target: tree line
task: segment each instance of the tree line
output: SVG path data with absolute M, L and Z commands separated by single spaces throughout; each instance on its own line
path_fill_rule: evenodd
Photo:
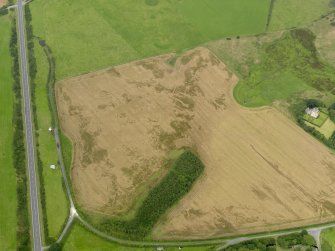
M 315 247 L 316 243 L 313 237 L 305 230 L 303 231 L 286 235 L 280 236 L 276 238 L 271 238 L 255 239 L 246 241 L 227 247 L 224 251 L 245 251 L 249 250 L 266 251 L 276 251 L 278 246 L 283 249 L 290 249 L 296 247 L 304 247 L 304 251 L 312 251 L 313 247 Z
M 18 43 L 16 25 L 16 21 L 13 17 L 12 22 L 10 45 L 10 52 L 12 59 L 12 69 L 14 100 L 13 127 L 13 160 L 16 173 L 16 179 L 17 209 L 16 213 L 17 217 L 16 237 L 17 241 L 17 251 L 27 251 L 31 249 L 30 231 L 29 214 L 27 194 L 28 194 L 27 187 L 26 152 L 24 138 L 24 131 L 22 109 L 22 101 L 20 76 L 19 59 L 17 43 Z

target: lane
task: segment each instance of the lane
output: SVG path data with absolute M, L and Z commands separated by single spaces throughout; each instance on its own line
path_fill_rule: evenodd
M 17 0 L 17 20 L 19 44 L 21 75 L 23 93 L 24 109 L 25 133 L 26 138 L 27 158 L 27 165 L 29 177 L 30 202 L 31 208 L 31 214 L 32 218 L 31 221 L 33 237 L 33 250 L 38 251 L 42 251 L 42 245 L 40 228 L 39 205 L 36 172 L 33 131 L 32 116 L 29 84 L 28 67 L 27 59 L 26 40 L 24 17 L 24 0 Z

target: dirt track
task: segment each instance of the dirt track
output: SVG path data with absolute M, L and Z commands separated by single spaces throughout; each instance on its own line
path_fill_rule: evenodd
M 242 108 L 232 99 L 232 89 L 238 80 L 208 50 L 201 48 L 186 53 L 173 65 L 165 62 L 173 62 L 173 56 L 168 55 L 129 64 L 65 80 L 58 84 L 56 89 L 61 125 L 66 134 L 70 136 L 76 146 L 72 178 L 77 199 L 82 206 L 88 210 L 112 215 L 123 214 L 132 209 L 137 198 L 145 193 L 166 172 L 163 162 L 172 150 L 182 146 L 189 146 L 195 148 L 206 166 L 205 173 L 186 197 L 171 210 L 154 231 L 154 238 L 198 238 L 268 230 L 320 222 L 335 216 L 335 158 L 325 147 L 302 130 L 276 110 L 271 108 L 252 110 Z

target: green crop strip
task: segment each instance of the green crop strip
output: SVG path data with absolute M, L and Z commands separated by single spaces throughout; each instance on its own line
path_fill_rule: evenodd
M 121 220 L 113 220 L 107 219 L 102 222 L 99 226 L 100 229 L 111 234 L 122 236 L 122 237 L 132 239 L 143 239 L 148 235 L 161 216 L 172 206 L 176 203 L 186 194 L 190 191 L 194 183 L 203 172 L 204 166 L 198 157 L 189 150 L 186 150 L 173 164 L 168 174 L 162 179 L 158 185 L 151 190 L 136 213 L 135 217 L 131 220 L 127 221 Z

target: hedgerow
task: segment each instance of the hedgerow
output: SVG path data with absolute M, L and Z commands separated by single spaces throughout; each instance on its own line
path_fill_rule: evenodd
M 267 18 L 266 27 L 266 31 L 268 30 L 272 16 L 272 14 L 274 6 L 275 0 L 271 0 L 269 9 Z
M 334 123 L 335 121 L 335 103 L 333 103 L 333 104 L 329 106 L 328 110 L 330 121 L 331 119 Z
M 131 239 L 142 239 L 148 235 L 161 216 L 172 206 L 182 198 L 185 194 L 189 192 L 197 178 L 201 175 L 205 167 L 198 157 L 189 150 L 186 150 L 173 164 L 169 172 L 161 181 L 158 185 L 151 190 L 136 213 L 134 218 L 128 221 L 122 220 L 114 220 L 108 219 L 104 220 L 100 226 L 101 230 L 111 233 L 120 235 L 123 237 Z
M 0 8 L 0 16 L 3 16 L 8 14 L 9 12 L 7 8 L 9 6 L 6 5 Z
M 226 251 L 246 251 L 250 250 L 261 251 L 276 251 L 278 246 L 284 249 L 290 249 L 296 246 L 296 247 L 300 246 L 302 250 L 312 251 L 312 248 L 316 247 L 316 243 L 313 237 L 305 230 L 303 231 L 286 235 L 279 236 L 275 239 L 276 238 L 271 238 L 255 239 L 246 241 L 232 245 L 224 249 Z
M 298 245 L 308 246 L 311 247 L 316 245 L 316 243 L 313 237 L 308 234 L 306 230 L 304 230 L 299 233 L 294 233 L 287 235 L 280 236 L 277 238 L 277 242 L 280 247 L 286 249 L 291 248 Z
M 276 240 L 273 238 L 264 238 L 262 239 L 257 239 L 246 241 L 230 246 L 225 249 L 227 251 L 241 251 L 249 250 L 266 251 L 275 251 L 276 249 Z
M 12 59 L 12 71 L 13 81 L 14 103 L 13 126 L 13 154 L 14 166 L 16 170 L 16 177 L 17 209 L 16 213 L 17 217 L 16 237 L 17 241 L 17 250 L 21 251 L 30 250 L 31 246 L 30 235 L 29 210 L 28 211 L 27 186 L 26 159 L 26 155 L 24 137 L 24 133 L 21 96 L 20 71 L 19 66 L 19 60 L 17 42 L 18 44 L 16 26 L 16 20 L 12 19 L 12 27 L 10 45 L 10 51 Z

